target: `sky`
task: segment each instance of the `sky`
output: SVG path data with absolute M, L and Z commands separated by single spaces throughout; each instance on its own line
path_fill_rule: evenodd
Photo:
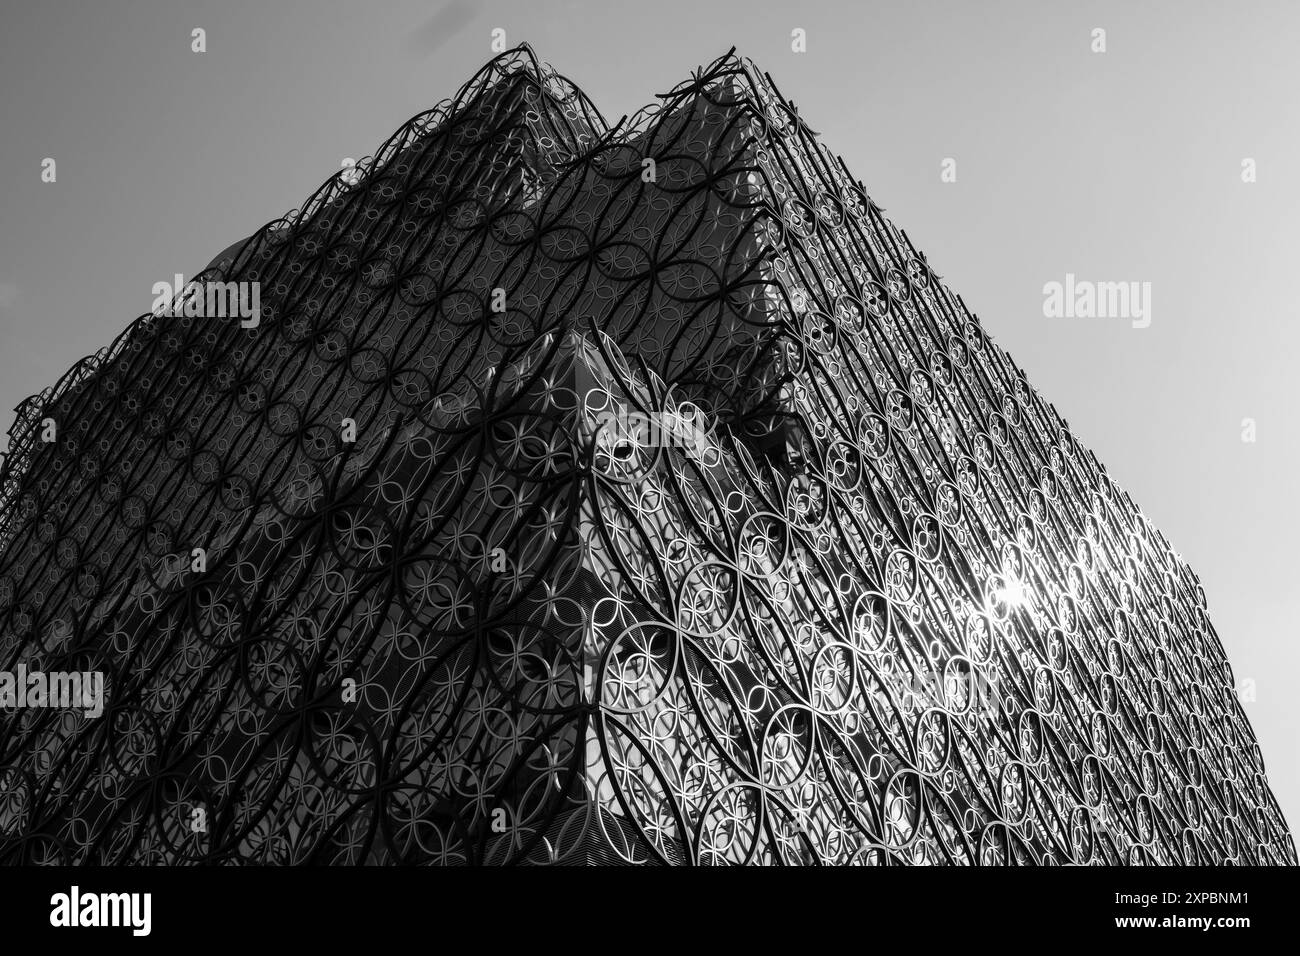
M 217 253 L 300 203 L 347 160 L 367 155 L 406 119 L 451 95 L 491 56 L 492 30 L 503 29 L 510 45 L 524 41 L 589 95 L 611 121 L 636 110 L 733 46 L 762 67 L 1027 374 L 1202 578 L 1214 623 L 1242 688 L 1274 791 L 1291 825 L 1300 821 L 1300 607 L 1297 488 L 1300 471 L 1300 302 L 1293 279 L 1300 261 L 1300 59 L 1300 4 L 1289 2 L 927 2 L 715 0 L 522 0 L 515 2 L 360 0 L 0 0 L 0 436 L 21 399 L 54 383 L 76 360 L 108 344 L 153 302 L 153 283 L 199 272 Z M 1150 283 L 1150 320 L 1046 316 L 1044 287 L 1069 275 L 1083 281 Z M 807 31 L 806 53 L 790 49 L 794 29 Z M 193 29 L 206 30 L 206 52 L 190 49 Z M 56 160 L 56 182 L 41 181 L 44 159 Z M 1105 52 L 1095 52 L 1097 28 L 1105 31 Z

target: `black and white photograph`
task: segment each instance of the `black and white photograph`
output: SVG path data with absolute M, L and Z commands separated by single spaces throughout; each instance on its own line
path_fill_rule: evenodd
M 438 949 L 543 939 L 590 921 L 652 914 L 646 944 L 673 947 L 663 896 L 734 944 L 732 913 L 796 911 L 795 893 L 861 899 L 871 926 L 962 940 L 1013 927 L 1047 938 L 1256 945 L 1287 930 L 1300 804 L 1300 305 L 1300 1 L 1156 0 L 0 0 L 0 914 L 12 932 L 67 945 L 379 945 L 407 934 Z

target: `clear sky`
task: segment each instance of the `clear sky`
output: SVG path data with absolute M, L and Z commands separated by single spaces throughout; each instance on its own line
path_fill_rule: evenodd
M 1200 575 L 1236 676 L 1256 683 L 1246 709 L 1261 743 L 1271 783 L 1292 826 L 1300 825 L 1300 584 L 1298 485 L 1300 189 L 1300 4 L 1292 2 L 931 2 L 703 0 L 350 0 L 0 0 L 0 433 L 20 400 L 52 383 L 75 361 L 105 345 L 151 304 L 153 283 L 199 272 L 217 252 L 303 201 L 345 159 L 366 155 L 406 119 L 452 93 L 490 57 L 491 30 L 504 28 L 509 45 L 524 41 L 586 91 L 611 120 L 635 110 L 734 45 L 764 69 L 1027 373 Z M 1151 325 L 1140 329 L 1121 319 L 1045 318 L 1043 286 L 1069 273 L 1082 280 L 1151 282 Z M 807 30 L 807 53 L 790 50 L 794 28 Z M 192 29 L 206 30 L 207 52 L 191 52 Z M 57 162 L 57 182 L 41 182 L 44 158 Z M 956 160 L 957 182 L 940 181 L 946 158 Z M 1106 30 L 1106 52 L 1092 52 L 1094 28 Z M 1257 182 L 1241 181 L 1246 158 L 1255 160 Z M 1246 418 L 1254 420 L 1255 442 L 1242 441 Z

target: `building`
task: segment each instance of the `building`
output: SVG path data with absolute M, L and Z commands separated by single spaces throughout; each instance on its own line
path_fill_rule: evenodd
M 407 123 L 367 161 L 328 180 L 304 206 L 221 254 L 200 280 L 255 284 L 261 295 L 257 326 L 171 307 L 140 318 L 113 345 L 20 408 L 0 482 L 0 652 L 9 668 L 105 673 L 104 716 L 48 707 L 0 714 L 0 860 L 72 863 L 1295 863 L 1296 855 L 1195 575 L 791 106 L 750 63 L 729 53 L 635 117 L 610 126 L 586 97 L 522 47 L 492 61 L 451 100 Z

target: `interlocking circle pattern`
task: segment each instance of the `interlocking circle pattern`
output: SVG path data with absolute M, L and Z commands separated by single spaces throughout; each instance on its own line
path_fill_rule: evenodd
M 728 54 L 634 117 L 611 127 L 581 93 L 521 48 L 490 62 L 454 99 L 410 121 L 367 160 L 221 258 L 205 276 L 261 286 L 260 325 L 164 313 L 140 317 L 115 343 L 21 406 L 0 479 L 0 667 L 104 673 L 105 713 L 20 707 L 0 712 L 0 859 L 10 863 L 479 864 L 597 862 L 700 864 L 1066 864 L 1295 863 L 1296 856 L 1195 575 L 796 112 L 748 62 Z

